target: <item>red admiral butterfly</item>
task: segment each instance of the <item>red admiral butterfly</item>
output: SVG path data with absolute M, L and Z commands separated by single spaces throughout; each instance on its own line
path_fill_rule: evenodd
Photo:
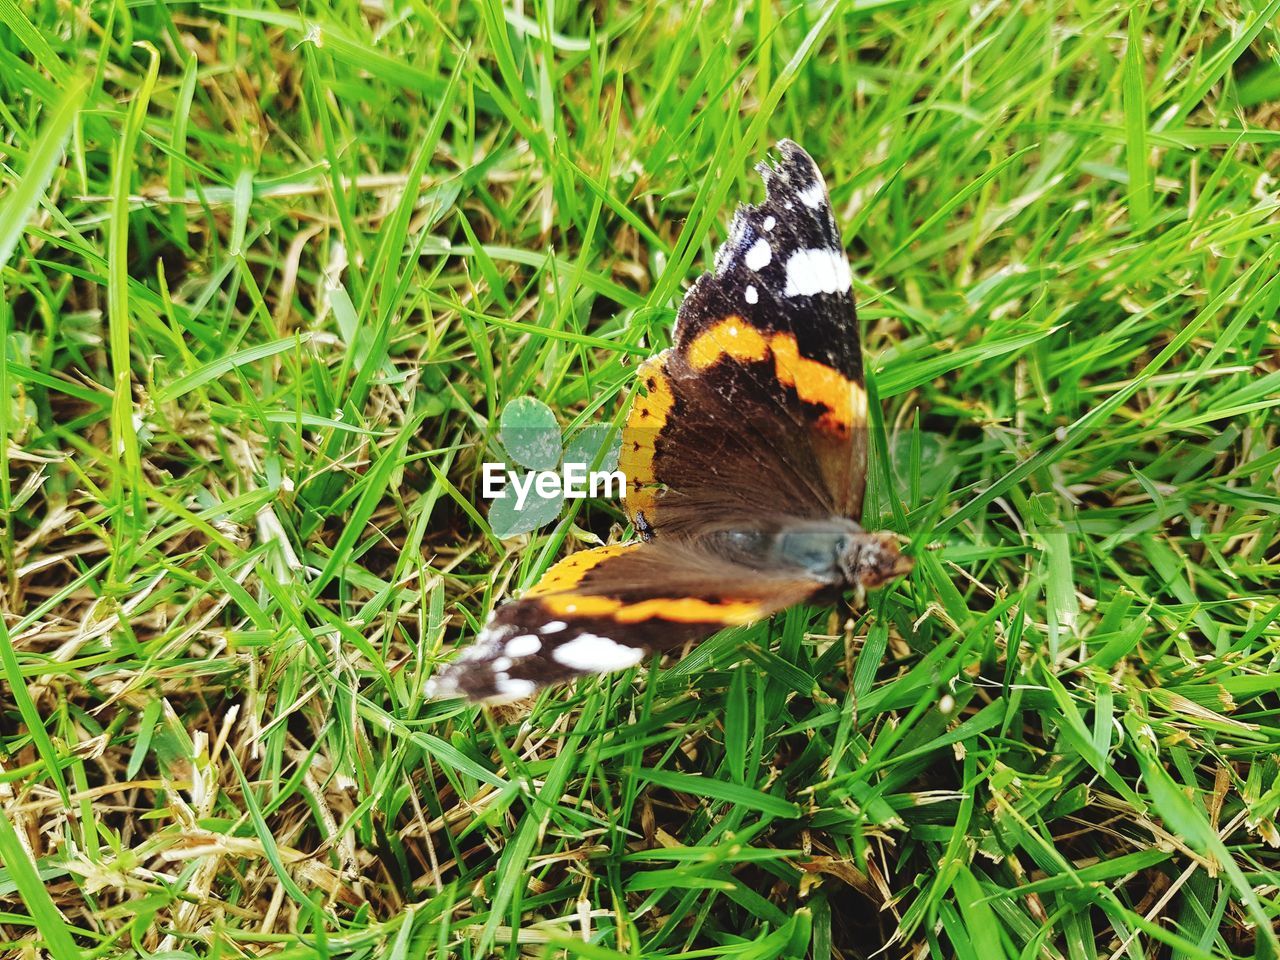
M 673 345 L 638 368 L 638 389 L 623 434 L 620 467 L 628 479 L 626 509 L 642 539 L 575 553 L 551 568 L 521 599 L 498 607 L 476 642 L 429 682 L 428 695 L 499 701 L 523 698 L 545 684 L 631 667 L 653 652 L 674 649 L 728 626 L 751 623 L 797 603 L 880 586 L 912 569 L 890 534 L 866 532 L 859 525 L 865 483 L 867 404 L 850 270 L 822 176 L 808 153 L 784 139 L 777 162 L 758 165 L 768 193 L 762 205 L 739 208 L 711 272 L 695 282 L 678 311 Z

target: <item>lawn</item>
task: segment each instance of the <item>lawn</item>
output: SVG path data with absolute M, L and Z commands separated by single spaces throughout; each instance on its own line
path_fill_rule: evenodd
M 0 809 L 0 954 L 17 957 L 625 957 L 1185 958 L 1280 957 L 1280 492 L 1280 161 L 1280 0 L 1106 4 L 897 2 L 649 4 L 399 0 L 323 3 L 0 0 Z M 906 536 L 916 569 L 857 608 L 803 608 L 718 635 L 687 654 L 491 709 L 423 698 L 423 687 L 503 599 L 530 585 L 561 555 L 626 533 L 617 500 L 578 501 L 561 521 L 503 541 L 491 532 L 479 486 L 506 403 L 535 395 L 571 430 L 624 416 L 638 362 L 667 343 L 681 293 L 710 263 L 736 205 L 763 195 L 752 166 L 782 136 L 803 143 L 824 170 L 852 264 L 872 399 L 868 523 Z

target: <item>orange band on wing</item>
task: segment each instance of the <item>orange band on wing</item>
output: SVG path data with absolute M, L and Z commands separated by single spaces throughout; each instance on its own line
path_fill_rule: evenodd
M 689 344 L 685 352 L 687 361 L 694 370 L 701 372 L 726 357 L 741 361 L 762 361 L 769 355 L 770 346 L 765 336 L 738 316 L 730 316 L 699 333 Z
M 747 624 L 762 619 L 769 612 L 756 601 L 710 601 L 697 598 L 656 598 L 630 603 L 609 597 L 588 595 L 557 595 L 553 596 L 540 596 L 540 603 L 547 612 L 555 616 L 595 617 L 606 616 L 619 623 L 635 623 L 656 619 L 680 623 L 707 623 L 727 626 Z
M 741 625 L 761 619 L 767 614 L 756 601 L 709 601 L 698 598 L 684 598 L 674 599 L 656 598 L 635 603 L 620 605 L 613 618 L 622 623 L 632 623 L 656 618 L 685 623 L 709 622 L 730 625 Z
M 778 333 L 772 337 L 770 343 L 775 360 L 776 375 L 781 383 L 795 388 L 801 400 L 828 408 L 818 422 L 841 433 L 847 433 L 852 426 L 864 424 L 866 417 L 866 394 L 861 384 L 848 378 L 830 365 L 801 356 L 794 334 Z
M 696 598 L 653 598 L 630 603 L 613 597 L 574 593 L 591 570 L 605 562 L 641 545 L 634 542 L 596 548 L 572 554 L 553 566 L 535 586 L 526 592 L 525 597 L 537 598 L 544 609 L 553 616 L 599 617 L 605 615 L 620 623 L 636 623 L 657 618 L 680 623 L 704 623 L 730 625 L 746 624 L 763 618 L 768 612 L 758 601 L 730 600 L 721 601 Z
M 557 616 L 568 616 L 589 617 L 610 615 L 622 605 L 620 600 L 601 596 L 557 595 L 549 597 L 541 597 L 539 602 L 548 613 Z
M 819 427 L 846 436 L 853 426 L 864 424 L 866 417 L 866 394 L 861 384 L 846 377 L 838 370 L 822 362 L 802 356 L 794 334 L 782 332 L 767 337 L 737 316 L 731 316 L 709 327 L 691 340 L 685 349 L 686 360 L 695 371 L 701 372 L 726 359 L 742 362 L 759 362 L 772 355 L 774 359 L 774 375 L 782 385 L 794 388 L 802 401 L 827 408 L 818 421 Z
M 634 395 L 624 432 L 619 464 L 619 469 L 627 479 L 627 511 L 633 517 L 642 512 L 652 520 L 659 489 L 654 469 L 655 442 L 665 425 L 675 402 L 674 392 L 663 370 L 665 351 L 646 361 L 638 368 L 637 377 L 645 390 Z

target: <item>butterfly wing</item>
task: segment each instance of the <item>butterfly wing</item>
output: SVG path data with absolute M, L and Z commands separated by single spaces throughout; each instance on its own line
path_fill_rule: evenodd
M 867 409 L 851 273 L 823 179 L 812 159 L 795 143 L 783 140 L 778 161 L 759 165 L 768 192 L 762 204 L 739 208 L 711 272 L 702 276 L 685 297 L 677 316 L 673 347 L 643 364 L 623 439 L 621 469 L 628 479 L 627 511 L 642 527 L 688 534 L 720 522 L 724 513 L 784 511 L 796 517 L 860 517 L 865 478 Z
M 666 538 L 583 550 L 560 561 L 522 599 L 499 606 L 472 646 L 428 681 L 428 697 L 465 696 L 473 700 L 499 702 L 526 697 L 543 685 L 635 666 L 651 653 L 674 649 L 726 627 L 754 622 L 813 596 L 829 585 L 794 575 L 775 575 L 730 561 L 687 542 Z

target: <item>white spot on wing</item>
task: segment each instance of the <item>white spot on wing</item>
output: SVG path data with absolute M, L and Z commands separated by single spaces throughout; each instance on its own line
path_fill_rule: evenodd
M 754 271 L 758 271 L 768 265 L 772 259 L 772 251 L 767 241 L 762 238 L 756 241 L 747 251 L 744 260 L 745 266 Z
M 762 229 L 767 232 L 772 230 L 776 224 L 776 219 L 773 215 L 769 215 L 764 220 L 762 224 Z
M 557 662 L 574 670 L 585 672 L 609 672 L 633 666 L 643 659 L 645 653 L 642 649 L 618 643 L 612 639 L 585 632 L 553 650 L 552 655 Z
M 476 645 L 491 645 L 518 631 L 517 627 L 512 624 L 503 624 L 496 626 L 486 624 L 476 638 Z
M 821 182 L 815 182 L 797 194 L 798 198 L 809 208 L 817 209 L 822 205 L 825 199 L 825 191 Z
M 525 634 L 515 637 L 507 642 L 504 648 L 504 653 L 507 657 L 514 658 L 525 657 L 536 653 L 542 648 L 541 640 L 533 634 Z
M 463 650 L 456 658 L 456 662 L 471 662 L 490 659 L 497 653 L 497 646 L 495 642 L 482 636 L 481 640 Z
M 536 690 L 536 686 L 531 680 L 516 678 L 500 678 L 495 681 L 495 688 L 498 693 L 498 697 L 491 698 L 491 702 L 499 702 L 503 700 L 517 700 L 531 695 Z
M 851 273 L 847 258 L 842 251 L 823 248 L 801 250 L 791 255 L 786 264 L 786 285 L 783 293 L 787 296 L 805 295 L 810 296 L 819 293 L 845 293 L 851 289 Z
M 443 699 L 458 695 L 457 685 L 455 680 L 446 673 L 428 678 L 423 689 L 423 694 L 426 699 Z
M 748 304 L 756 304 L 759 298 L 758 293 L 754 285 L 747 285 L 744 292 L 745 298 Z M 737 335 L 737 327 L 732 327 L 729 332 L 733 335 Z
M 567 628 L 567 623 L 559 620 L 553 620 L 547 622 L 541 627 L 539 632 L 543 634 L 551 634 L 561 632 Z

